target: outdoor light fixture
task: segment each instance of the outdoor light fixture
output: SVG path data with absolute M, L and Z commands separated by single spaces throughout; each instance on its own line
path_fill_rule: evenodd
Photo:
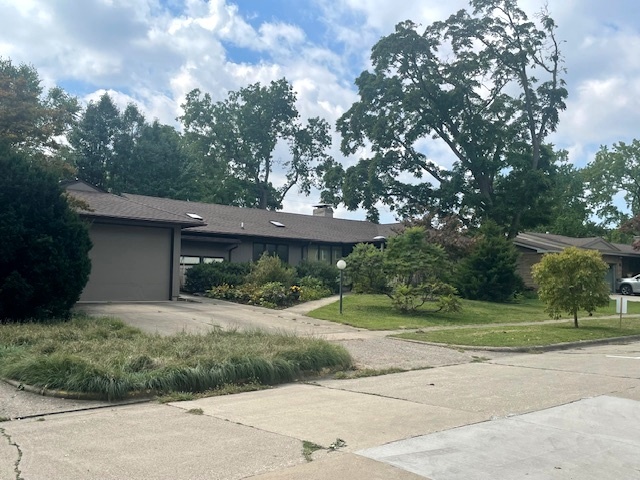
M 380 248 L 382 252 L 383 250 L 384 252 L 384 245 L 386 241 L 386 237 L 381 235 L 378 235 L 373 238 L 374 241 L 382 243 L 381 244 Z
M 342 314 L 343 312 L 343 272 L 347 265 L 345 261 L 341 259 L 336 263 L 336 267 L 339 269 L 340 273 L 340 283 L 339 290 L 340 294 L 339 307 L 339 313 Z

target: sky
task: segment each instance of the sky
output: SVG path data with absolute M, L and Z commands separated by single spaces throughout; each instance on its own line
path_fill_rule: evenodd
M 266 84 L 286 76 L 295 89 L 301 120 L 320 115 L 332 125 L 358 98 L 354 81 L 360 73 L 370 67 L 370 48 L 382 37 L 392 33 L 396 23 L 407 20 L 426 26 L 468 6 L 465 0 L 159 0 L 0 0 L 0 57 L 35 66 L 46 88 L 57 84 L 86 103 L 108 92 L 123 109 L 128 102 L 135 102 L 149 118 L 179 127 L 176 121 L 186 94 L 196 87 L 210 94 L 214 100 L 224 100 L 228 93 L 254 83 Z M 558 130 L 547 139 L 558 148 L 568 149 L 570 161 L 580 168 L 593 159 L 598 147 L 640 138 L 640 2 L 633 0 L 519 0 L 520 7 L 531 17 L 546 4 L 558 27 L 557 36 L 562 42 L 569 96 Z M 284 203 L 284 211 L 310 214 L 319 196 L 304 197 L 291 190 Z M 450 166 L 453 157 L 441 143 L 433 141 L 424 146 L 429 157 L 444 166 Z M 339 152 L 340 136 L 334 132 L 331 154 L 346 167 L 357 162 L 358 155 L 346 157 Z M 364 219 L 364 211 L 350 212 L 338 207 L 336 217 Z M 381 209 L 381 222 L 394 222 L 394 214 L 385 208 Z M 276 157 L 285 160 L 286 151 L 276 151 Z

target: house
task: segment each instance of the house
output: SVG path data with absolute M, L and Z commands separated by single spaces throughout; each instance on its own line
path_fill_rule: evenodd
M 179 291 L 180 241 L 182 229 L 203 224 L 202 221 L 145 206 L 106 192 L 80 181 L 65 184 L 66 191 L 79 203 L 78 210 L 81 217 L 89 221 L 89 233 L 93 246 L 89 254 L 92 266 L 90 277 L 80 297 L 81 302 L 112 301 L 157 301 L 178 299 Z
M 606 276 L 606 281 L 613 293 L 617 288 L 617 282 L 620 278 L 630 276 L 636 273 L 640 273 L 640 254 L 630 245 L 611 243 L 600 237 L 576 238 L 559 235 L 529 232 L 519 234 L 513 241 L 520 254 L 518 272 L 523 279 L 526 287 L 532 288 L 536 287 L 531 274 L 531 269 L 534 264 L 538 263 L 545 253 L 557 253 L 571 246 L 584 249 L 596 250 L 600 252 L 604 261 L 610 266 Z
M 66 183 L 67 192 L 87 206 L 78 210 L 80 215 L 90 221 L 90 235 L 94 245 L 91 251 L 92 273 L 79 301 L 152 301 L 176 299 L 179 292 L 180 274 L 194 264 L 222 261 L 241 262 L 256 260 L 265 252 L 276 254 L 286 262 L 294 266 L 306 259 L 332 263 L 349 254 L 357 243 L 369 243 L 381 245 L 400 224 L 379 225 L 370 222 L 333 218 L 333 212 L 330 206 L 322 204 L 316 206 L 312 215 L 307 215 L 177 200 L 130 194 L 113 195 L 80 181 Z

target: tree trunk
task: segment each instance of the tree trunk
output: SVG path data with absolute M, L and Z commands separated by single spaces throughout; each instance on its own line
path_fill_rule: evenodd
M 578 318 L 577 311 L 574 311 L 574 326 L 575 328 L 579 328 Z

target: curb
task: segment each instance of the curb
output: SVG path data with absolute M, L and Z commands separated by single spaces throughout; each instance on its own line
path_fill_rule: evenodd
M 441 347 L 468 350 L 523 353 L 555 351 L 582 347 L 587 346 L 593 346 L 613 344 L 625 344 L 640 340 L 640 335 L 632 335 L 623 337 L 614 337 L 605 339 L 587 340 L 546 345 L 510 347 L 474 346 L 466 345 L 448 344 L 408 339 L 391 336 L 387 337 L 396 340 L 431 345 Z
M 127 394 L 124 398 L 114 401 L 108 400 L 98 394 L 81 392 L 72 392 L 61 390 L 54 390 L 43 387 L 36 387 L 17 381 L 0 377 L 1 380 L 13 386 L 17 389 L 44 396 L 65 399 L 95 401 L 114 402 L 114 405 L 120 405 L 124 403 L 142 403 L 153 399 L 153 396 L 147 392 L 140 392 Z

